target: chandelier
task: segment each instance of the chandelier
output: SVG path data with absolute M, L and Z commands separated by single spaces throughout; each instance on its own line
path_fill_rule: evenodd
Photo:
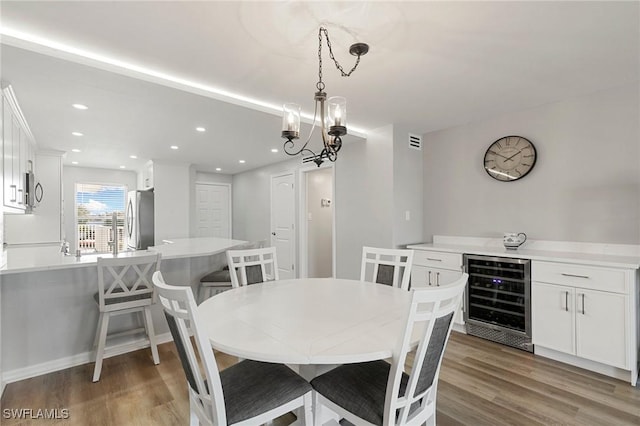
M 355 64 L 349 72 L 345 72 L 343 68 L 335 58 L 332 49 L 327 29 L 320 27 L 318 34 L 318 80 L 316 84 L 315 105 L 312 128 L 305 142 L 296 146 L 295 140 L 299 138 L 300 124 L 300 105 L 293 103 L 283 104 L 282 138 L 288 139 L 284 142 L 284 150 L 286 154 L 294 156 L 300 154 L 309 156 L 303 158 L 303 163 L 312 161 L 319 167 L 326 158 L 332 162 L 336 161 L 338 152 L 342 145 L 341 136 L 347 135 L 346 120 L 346 101 L 344 97 L 336 96 L 328 98 L 324 90 L 326 86 L 322 80 L 322 53 L 323 35 L 326 41 L 330 57 L 343 77 L 349 77 L 355 70 L 360 62 L 360 58 L 368 52 L 369 46 L 364 43 L 358 43 L 351 45 L 349 50 L 350 54 L 357 57 Z M 319 116 L 323 145 L 322 150 L 317 153 L 308 147 Z M 328 106 L 325 110 L 325 101 Z

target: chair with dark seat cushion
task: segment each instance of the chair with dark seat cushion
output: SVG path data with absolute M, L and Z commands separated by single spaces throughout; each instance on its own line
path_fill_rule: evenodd
M 236 274 L 230 274 L 231 282 L 234 288 L 242 286 L 270 281 L 279 279 L 278 266 L 275 246 L 263 248 L 240 250 L 227 250 L 227 255 L 228 265 L 230 270 L 235 270 Z
M 99 310 L 99 318 L 93 346 L 95 350 L 95 362 L 93 379 L 94 383 L 100 379 L 103 361 L 105 354 L 107 338 L 139 331 L 144 331 L 148 338 L 154 364 L 159 364 L 159 358 L 151 313 L 151 306 L 154 302 L 151 275 L 159 269 L 161 260 L 160 253 L 140 256 L 117 258 L 105 258 L 99 257 L 97 261 L 98 275 L 98 292 L 93 295 Z M 109 322 L 112 316 L 132 313 L 141 313 L 144 327 L 108 334 Z
M 375 425 L 379 426 L 435 424 L 437 384 L 441 363 L 453 322 L 453 317 L 461 302 L 468 276 L 465 272 L 460 279 L 450 285 L 412 290 L 412 304 L 405 317 L 402 339 L 394 350 L 391 364 L 382 360 L 353 364 L 346 364 L 313 379 L 311 383 L 316 393 L 314 405 L 316 422 L 320 420 L 323 407 L 327 407 L 355 425 Z M 407 355 L 412 349 L 412 336 L 419 332 L 420 338 L 411 370 L 406 375 L 404 368 Z
M 409 249 L 392 249 L 376 248 L 364 246 L 363 248 L 360 280 L 383 284 L 408 290 L 414 252 Z
M 232 288 L 230 273 L 228 266 L 225 266 L 223 269 L 212 272 L 204 276 L 200 280 L 200 284 L 198 298 L 198 302 L 200 303 L 209 297 Z
M 153 276 L 153 282 L 162 306 L 187 379 L 190 404 L 190 425 L 204 424 L 209 425 L 256 425 L 265 423 L 298 408 L 303 408 L 304 425 L 312 426 L 312 388 L 308 382 L 284 365 L 247 360 L 242 361 L 222 371 L 218 370 L 214 353 L 205 334 L 190 286 L 172 286 L 165 283 L 161 273 L 157 272 Z M 191 326 L 193 341 L 190 337 L 187 322 Z

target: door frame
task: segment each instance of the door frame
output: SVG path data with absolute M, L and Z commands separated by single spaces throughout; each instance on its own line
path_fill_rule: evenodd
M 269 187 L 270 204 L 269 217 L 269 231 L 268 240 L 270 245 L 274 245 L 272 240 L 274 229 L 274 217 L 273 213 L 274 209 L 273 200 L 273 183 L 274 179 L 284 176 L 291 175 L 293 180 L 294 197 L 293 204 L 293 225 L 291 241 L 293 246 L 292 251 L 294 271 L 294 278 L 300 278 L 299 263 L 298 261 L 299 257 L 297 252 L 299 244 L 298 243 L 299 236 L 297 218 L 297 210 L 299 210 L 299 199 L 295 190 L 296 186 L 299 186 L 295 170 L 288 170 L 277 173 L 270 174 Z
M 326 162 L 319 166 L 314 165 L 304 166 L 298 169 L 298 207 L 298 216 L 299 230 L 298 234 L 299 244 L 299 249 L 298 256 L 300 260 L 299 265 L 299 278 L 308 278 L 308 221 L 306 217 L 307 193 L 307 181 L 308 173 L 320 169 L 331 168 L 332 172 L 332 196 L 333 200 L 332 219 L 332 277 L 336 278 L 336 262 L 337 258 L 336 253 L 336 208 L 335 201 L 336 195 L 335 172 L 334 164 Z
M 200 181 L 196 181 L 194 184 L 194 197 L 193 202 L 195 210 L 194 213 L 194 223 L 197 228 L 197 220 L 198 216 L 197 209 L 197 185 L 218 186 L 223 186 L 228 188 L 229 194 L 228 212 L 229 222 L 229 232 L 228 239 L 232 239 L 233 234 L 232 211 L 232 206 L 233 202 L 232 197 L 232 183 L 223 183 Z

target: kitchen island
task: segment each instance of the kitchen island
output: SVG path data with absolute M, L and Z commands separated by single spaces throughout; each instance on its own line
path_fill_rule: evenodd
M 7 263 L 0 271 L 1 358 L 2 385 L 27 378 L 87 363 L 92 361 L 92 345 L 97 326 L 98 310 L 93 298 L 98 289 L 96 264 L 98 257 L 112 257 L 112 254 L 75 256 L 62 254 L 58 247 L 32 247 L 13 247 L 6 250 Z M 215 238 L 185 238 L 173 240 L 162 245 L 151 247 L 147 250 L 121 252 L 117 257 L 135 257 L 159 251 L 162 255 L 161 271 L 168 283 L 193 286 L 195 292 L 200 277 L 226 264 L 225 250 L 246 245 L 246 241 Z M 155 305 L 153 315 L 154 326 L 159 343 L 172 340 L 160 307 Z M 126 352 L 148 346 L 139 336 L 128 336 L 113 349 L 114 354 Z M 125 329 L 138 325 L 139 319 L 126 315 L 113 320 L 111 330 Z

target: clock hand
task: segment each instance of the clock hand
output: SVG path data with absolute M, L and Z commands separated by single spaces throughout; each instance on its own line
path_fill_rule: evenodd
M 508 160 L 509 160 L 513 161 L 513 157 L 515 157 L 517 155 L 521 153 L 521 151 L 519 151 L 517 152 L 511 156 L 505 159 Z
M 497 152 L 491 150 L 488 152 L 490 152 L 505 159 L 509 159 L 507 157 Z

